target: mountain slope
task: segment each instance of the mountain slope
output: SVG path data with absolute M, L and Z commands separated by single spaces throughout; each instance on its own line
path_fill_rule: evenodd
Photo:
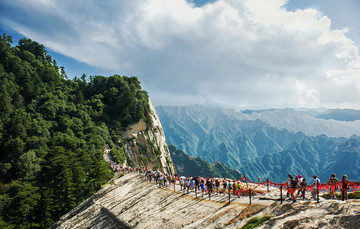
M 277 182 L 281 182 L 287 179 L 287 174 L 298 175 L 296 174 L 301 174 L 309 180 L 313 174 L 317 174 L 323 181 L 328 179 L 331 173 L 336 171 L 329 169 L 329 165 L 336 162 L 337 158 L 330 157 L 329 152 L 334 152 L 338 146 L 338 143 L 332 139 L 330 139 L 323 135 L 315 138 L 309 137 L 295 142 L 291 148 L 274 154 L 269 153 L 257 159 L 243 167 L 242 170 L 247 172 L 245 173 L 251 177 L 255 177 L 258 176 L 264 178 L 268 178 Z M 350 166 L 357 169 L 353 163 Z M 352 180 L 356 177 L 351 176 Z
M 174 170 L 160 123 L 145 91 L 141 87 L 138 78 L 115 75 L 108 77 L 96 76 L 68 79 L 64 67 L 59 67 L 48 53 L 44 46 L 29 39 L 21 39 L 18 45 L 12 47 L 12 38 L 4 34 L 0 39 L 0 210 L 0 228 L 47 228 L 62 215 L 90 196 L 113 177 L 113 172 L 103 156 L 106 144 L 110 147 L 113 160 L 126 165 L 146 165 L 171 174 Z
M 318 174 L 321 179 L 328 179 L 331 173 L 335 171 L 339 174 L 348 173 L 349 179 L 358 179 L 360 155 L 357 154 L 358 150 L 354 147 L 346 148 L 346 137 L 331 138 L 325 135 L 311 136 L 291 130 L 277 128 L 269 124 L 269 120 L 273 120 L 277 123 L 292 123 L 288 120 L 293 120 L 294 126 L 300 126 L 303 120 L 313 120 L 308 123 L 304 123 L 302 128 L 308 127 L 309 129 L 320 126 L 331 128 L 332 122 L 312 117 L 302 111 L 298 112 L 292 109 L 280 110 L 270 110 L 255 112 L 249 112 L 242 113 L 219 108 L 209 108 L 196 105 L 184 107 L 157 107 L 160 119 L 166 119 L 168 125 L 163 125 L 166 136 L 170 133 L 169 143 L 174 145 L 189 155 L 199 157 L 212 163 L 219 160 L 232 169 L 236 169 L 254 179 L 258 177 L 267 178 L 278 181 L 283 181 L 289 173 L 296 175 L 300 173 L 310 179 L 313 174 Z M 343 127 L 339 129 L 335 125 L 334 130 L 345 128 L 344 122 L 335 122 Z M 194 136 L 189 144 L 185 144 L 188 136 Z M 310 125 L 315 120 L 319 121 L 318 125 Z M 353 140 L 353 144 L 347 143 L 349 145 L 356 145 L 357 140 Z M 178 132 L 173 129 L 182 129 Z M 262 120 L 254 118 L 262 117 Z M 351 124 L 354 122 L 346 122 Z
M 199 157 L 191 157 L 184 153 L 183 151 L 179 150 L 174 146 L 170 144 L 169 148 L 171 155 L 172 160 L 176 168 L 177 174 L 182 175 L 189 176 L 187 175 L 195 176 L 214 177 L 219 178 L 226 177 L 232 179 L 237 179 L 243 178 L 241 174 L 238 170 L 231 169 L 221 162 L 216 162 L 212 164 L 208 162 L 203 160 Z

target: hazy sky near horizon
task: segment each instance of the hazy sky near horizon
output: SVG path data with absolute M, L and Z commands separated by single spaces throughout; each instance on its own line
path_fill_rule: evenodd
M 186 105 L 193 104 L 216 105 L 237 108 L 261 108 L 308 107 L 352 108 L 360 109 L 360 13 L 360 1 L 354 0 L 213 0 L 130 0 L 87 1 L 53 0 L 0 0 L 0 32 L 4 32 L 16 38 L 26 37 L 44 44 L 59 64 L 64 66 L 69 77 L 80 76 L 84 73 L 88 75 L 115 75 L 138 76 L 144 89 L 148 91 L 154 105 Z

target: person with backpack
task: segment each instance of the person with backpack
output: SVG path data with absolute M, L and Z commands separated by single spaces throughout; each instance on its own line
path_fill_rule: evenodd
M 232 187 L 233 183 L 232 185 L 231 180 L 229 180 L 228 185 L 228 192 L 231 193 Z
M 237 191 L 237 188 L 235 180 L 233 180 L 233 189 L 232 187 L 233 191 L 233 195 L 236 195 Z
M 225 177 L 224 176 L 223 183 L 223 194 L 225 195 L 226 194 L 227 186 L 227 181 Z
M 347 201 L 348 197 L 347 192 L 348 188 L 348 184 L 347 175 L 343 175 L 341 182 L 342 187 L 341 194 L 341 198 L 344 202 L 345 198 Z
M 207 184 L 209 195 L 211 195 L 213 191 L 214 184 L 212 179 L 209 179 L 208 186 Z
M 291 200 L 292 198 L 293 202 L 296 202 L 295 195 L 294 195 L 296 191 L 297 187 L 297 180 L 294 180 L 292 176 L 290 179 L 290 182 L 289 193 L 291 196 Z
M 286 196 L 289 197 L 290 193 L 289 191 L 291 187 L 291 179 L 293 179 L 293 178 L 289 173 L 288 175 L 287 188 L 287 192 Z
M 196 176 L 194 176 L 195 183 L 195 187 L 198 191 L 199 189 L 198 187 L 200 183 L 199 181 L 199 178 Z
M 239 199 L 240 197 L 242 187 L 240 182 L 238 181 L 236 184 L 236 193 L 238 197 Z
M 202 180 L 198 187 L 200 190 L 201 188 L 202 193 L 202 197 L 203 196 L 205 189 L 205 185 L 203 180 Z
M 300 199 L 301 199 L 305 200 L 306 186 L 307 186 L 306 181 L 306 180 L 307 179 L 303 178 L 301 183 L 300 184 L 301 195 Z
M 215 179 L 215 191 L 217 194 L 218 195 L 219 194 L 219 190 L 220 182 L 217 180 L 219 179 Z
M 331 199 L 335 199 L 335 191 L 336 183 L 338 183 L 338 179 L 336 177 L 335 173 L 332 173 L 332 174 L 328 182 L 327 182 L 330 186 L 330 195 Z

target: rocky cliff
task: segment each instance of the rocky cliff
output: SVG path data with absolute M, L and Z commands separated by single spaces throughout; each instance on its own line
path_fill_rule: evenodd
M 286 201 L 282 204 L 278 201 L 279 195 L 274 190 L 265 196 L 254 196 L 250 206 L 248 197 L 234 198 L 229 205 L 226 195 L 214 195 L 209 201 L 206 195 L 203 200 L 199 193 L 196 199 L 194 194 L 183 194 L 177 185 L 175 192 L 172 186 L 170 189 L 160 188 L 154 183 L 144 181 L 143 176 L 136 173 L 131 173 L 115 180 L 115 184 L 104 188 L 62 217 L 52 228 L 175 228 L 239 228 L 247 223 L 252 218 L 257 217 L 270 216 L 270 220 L 261 224 L 258 228 L 359 228 L 360 222 L 360 202 L 356 200 L 343 201 L 339 200 L 326 200 L 321 198 L 319 204 L 312 200 L 300 201 L 294 203 Z
M 151 101 L 149 99 L 150 111 L 147 117 L 147 121 L 145 124 L 144 120 L 141 120 L 137 123 L 131 125 L 127 127 L 126 131 L 122 137 L 125 141 L 124 146 L 127 156 L 128 162 L 134 166 L 137 165 L 143 165 L 160 170 L 164 173 L 170 174 L 174 174 L 175 170 L 170 154 L 165 137 L 163 129 L 154 107 Z

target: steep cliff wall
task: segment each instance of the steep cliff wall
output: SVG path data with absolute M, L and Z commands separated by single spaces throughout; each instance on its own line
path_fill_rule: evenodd
M 129 126 L 125 132 L 122 137 L 125 141 L 124 147 L 126 152 L 129 164 L 136 165 L 143 165 L 160 170 L 161 171 L 168 174 L 174 174 L 175 170 L 170 154 L 165 137 L 163 129 L 154 107 L 151 101 L 149 99 L 150 111 L 147 117 L 147 123 L 142 120 L 135 124 Z

